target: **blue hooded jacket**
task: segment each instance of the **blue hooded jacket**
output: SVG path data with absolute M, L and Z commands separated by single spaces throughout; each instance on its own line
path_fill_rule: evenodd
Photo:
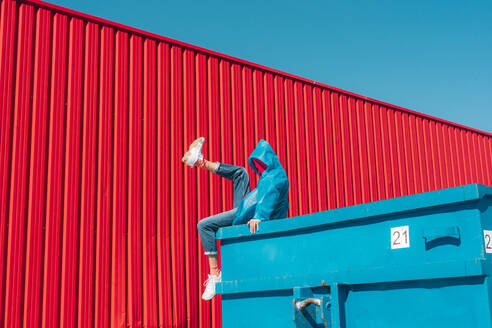
M 286 217 L 289 206 L 288 199 L 288 193 L 289 185 L 288 178 L 277 156 L 267 141 L 261 139 L 248 159 L 249 164 L 260 177 L 257 187 L 245 196 L 240 202 L 233 221 L 233 225 L 246 224 L 250 219 L 269 220 L 278 219 Z M 263 162 L 266 166 L 264 171 L 261 175 L 254 160 Z

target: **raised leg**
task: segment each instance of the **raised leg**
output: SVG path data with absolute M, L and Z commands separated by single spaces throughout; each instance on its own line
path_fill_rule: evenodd
M 233 208 L 237 208 L 241 200 L 246 194 L 250 192 L 250 185 L 249 176 L 247 170 L 243 167 L 220 163 L 215 173 L 225 178 L 233 181 Z

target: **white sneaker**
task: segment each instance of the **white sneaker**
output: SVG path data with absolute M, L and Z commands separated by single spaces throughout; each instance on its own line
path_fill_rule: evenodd
M 197 161 L 198 160 L 202 160 L 203 158 L 201 151 L 205 139 L 204 137 L 200 137 L 195 140 L 190 146 L 188 151 L 183 155 L 182 161 L 187 165 L 191 167 L 193 167 Z
M 219 274 L 219 276 L 208 275 L 208 279 L 205 281 L 203 285 L 206 286 L 204 293 L 202 295 L 202 299 L 205 300 L 211 300 L 216 294 L 216 283 L 220 283 L 221 281 L 221 274 Z

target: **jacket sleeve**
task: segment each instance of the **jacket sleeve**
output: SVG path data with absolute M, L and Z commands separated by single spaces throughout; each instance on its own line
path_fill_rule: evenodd
M 262 221 L 266 220 L 270 220 L 272 214 L 275 209 L 277 203 L 280 196 L 280 192 L 277 187 L 273 184 L 268 184 L 262 188 L 258 188 L 258 200 L 255 213 L 252 219 L 258 219 Z
M 257 197 L 258 190 L 256 188 L 246 195 L 240 202 L 233 220 L 233 225 L 244 224 L 248 222 L 254 215 L 256 209 Z

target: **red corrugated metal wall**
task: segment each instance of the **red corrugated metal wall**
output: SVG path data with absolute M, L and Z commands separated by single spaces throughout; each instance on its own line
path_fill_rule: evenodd
M 200 301 L 201 285 L 208 270 L 195 227 L 199 219 L 231 208 L 231 183 L 204 171 L 185 168 L 180 160 L 188 144 L 199 135 L 208 138 L 203 151 L 209 159 L 244 165 L 259 138 L 267 139 L 279 155 L 290 178 L 290 216 L 471 183 L 492 184 L 491 135 L 206 50 L 37 1 L 1 0 L 0 19 L 0 323 L 3 327 L 93 327 L 220 327 L 220 296 L 209 302 Z M 252 185 L 257 183 L 250 169 Z

